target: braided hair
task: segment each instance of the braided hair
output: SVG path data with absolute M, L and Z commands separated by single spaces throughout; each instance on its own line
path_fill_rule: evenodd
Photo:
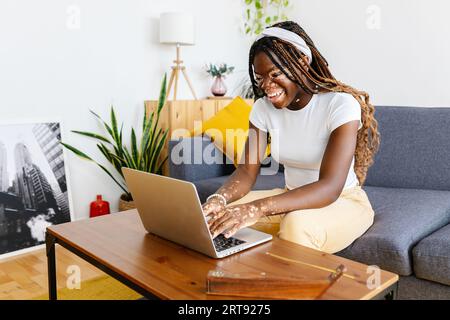
M 290 43 L 275 37 L 264 37 L 255 42 L 250 49 L 249 58 L 249 74 L 256 99 L 263 97 L 264 93 L 255 80 L 253 65 L 256 54 L 263 52 L 269 57 L 276 67 L 288 77 L 292 81 L 298 85 L 305 91 L 310 94 L 322 92 L 341 92 L 350 94 L 359 102 L 361 109 L 362 128 L 358 131 L 356 148 L 355 153 L 355 162 L 354 169 L 360 184 L 363 185 L 365 181 L 368 169 L 373 162 L 373 158 L 378 149 L 380 141 L 377 122 L 374 116 L 374 107 L 369 100 L 369 95 L 365 92 L 356 89 L 335 79 L 328 67 L 328 63 L 315 46 L 313 42 L 303 29 L 297 23 L 290 21 L 277 23 L 272 26 L 282 28 L 298 34 L 306 43 L 311 51 L 312 57 L 312 61 L 309 65 L 306 56 Z M 304 81 L 302 75 L 306 76 L 309 82 Z M 311 87 L 309 83 L 314 83 L 315 87 Z M 300 63 L 300 59 L 305 63 Z

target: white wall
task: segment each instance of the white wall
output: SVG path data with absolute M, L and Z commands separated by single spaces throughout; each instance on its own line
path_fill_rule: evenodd
M 168 72 L 175 56 L 175 47 L 159 45 L 159 13 L 166 11 L 189 11 L 196 17 L 197 29 L 196 46 L 182 48 L 182 55 L 198 95 L 204 97 L 209 94 L 210 80 L 202 68 L 206 62 L 225 61 L 244 71 L 247 65 L 245 46 L 245 38 L 241 36 L 237 24 L 240 16 L 239 1 L 226 1 L 197 0 L 193 1 L 115 0 L 0 0 L 0 111 L 2 120 L 16 119 L 61 118 L 64 124 L 63 139 L 81 148 L 98 159 L 102 159 L 93 142 L 69 132 L 74 129 L 98 131 L 100 128 L 89 112 L 89 107 L 107 118 L 111 103 L 115 106 L 119 115 L 127 124 L 137 125 L 138 116 L 142 115 L 144 99 L 157 99 L 163 73 Z M 102 194 L 111 203 L 113 211 L 117 210 L 118 197 L 121 191 L 99 168 L 67 152 L 75 217 L 80 218 L 88 216 L 88 206 L 97 194 Z M 80 11 L 80 29 L 72 29 L 71 8 L 74 4 Z M 179 98 L 192 98 L 186 84 L 182 78 L 179 83 Z M 229 76 L 229 87 L 232 87 L 233 77 Z
M 0 0 L 0 110 L 2 120 L 61 118 L 64 125 L 63 138 L 100 159 L 94 144 L 69 132 L 71 129 L 99 131 L 98 123 L 88 114 L 89 107 L 107 118 L 111 103 L 115 106 L 120 117 L 127 124 L 136 125 L 142 113 L 143 100 L 157 98 L 162 74 L 169 70 L 175 55 L 175 48 L 158 44 L 158 18 L 162 11 L 189 11 L 196 17 L 197 31 L 196 46 L 182 48 L 182 55 L 198 95 L 203 98 L 209 94 L 210 81 L 203 69 L 204 63 L 224 61 L 236 66 L 236 72 L 227 81 L 230 91 L 247 71 L 249 39 L 240 32 L 241 0 Z M 301 23 L 327 59 L 336 77 L 370 93 L 375 104 L 425 105 L 450 106 L 450 90 L 446 90 L 450 64 L 446 59 L 450 54 L 448 38 L 450 23 L 445 20 L 450 4 L 443 0 L 407 0 L 383 1 L 379 0 L 291 0 L 294 4 L 293 19 Z M 88 216 L 88 203 L 102 193 L 116 211 L 120 191 L 103 172 L 93 165 L 67 152 L 75 217 L 82 218 Z M 369 30 L 366 25 L 369 16 L 366 12 L 368 5 L 376 5 L 380 7 L 381 21 L 380 30 Z M 80 28 L 73 28 L 70 8 L 80 9 Z M 179 98 L 191 99 L 187 86 L 181 78 Z
M 294 14 L 296 21 L 302 24 L 329 63 L 332 71 L 337 78 L 357 88 L 363 89 L 370 93 L 373 103 L 381 105 L 450 106 L 449 78 L 450 74 L 450 14 L 450 2 L 446 0 L 337 0 L 296 0 Z M 373 26 L 373 7 L 379 11 L 380 21 L 379 29 L 371 29 L 367 26 Z

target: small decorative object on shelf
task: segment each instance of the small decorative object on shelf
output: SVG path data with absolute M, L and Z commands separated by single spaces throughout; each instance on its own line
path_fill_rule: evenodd
M 211 93 L 215 96 L 224 96 L 227 91 L 227 88 L 223 79 L 221 76 L 216 76 L 218 77 L 215 77 L 213 84 L 211 88 Z
M 96 200 L 96 201 L 91 202 L 90 207 L 90 218 L 103 215 L 110 214 L 110 209 L 109 202 L 103 200 L 101 195 L 97 195 Z
M 227 75 L 233 72 L 234 68 L 233 66 L 229 66 L 225 63 L 220 64 L 218 65 L 214 65 L 210 63 L 206 68 L 206 72 L 211 75 L 214 79 L 213 84 L 211 88 L 211 93 L 215 96 L 223 96 L 227 93 L 227 88 L 224 81 L 225 75 Z

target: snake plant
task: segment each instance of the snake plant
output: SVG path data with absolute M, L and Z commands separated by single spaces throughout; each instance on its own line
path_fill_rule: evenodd
M 103 165 L 77 148 L 63 142 L 61 144 L 81 158 L 93 162 L 103 170 L 125 193 L 124 200 L 131 201 L 132 197 L 125 184 L 123 174 L 120 168 L 125 167 L 151 173 L 161 174 L 163 165 L 168 158 L 160 159 L 161 153 L 167 139 L 168 131 L 158 127 L 161 111 L 165 105 L 166 97 L 166 86 L 167 76 L 164 75 L 160 91 L 157 109 L 149 114 L 144 105 L 144 115 L 142 125 L 141 141 L 138 143 L 135 129 L 131 127 L 131 140 L 129 148 L 123 143 L 123 122 L 119 131 L 117 118 L 113 107 L 111 107 L 110 116 L 110 123 L 105 122 L 98 114 L 91 110 L 90 111 L 101 123 L 105 129 L 107 135 L 103 135 L 90 132 L 72 130 L 74 133 L 97 140 L 97 147 L 103 155 L 111 164 L 117 173 L 115 175 Z

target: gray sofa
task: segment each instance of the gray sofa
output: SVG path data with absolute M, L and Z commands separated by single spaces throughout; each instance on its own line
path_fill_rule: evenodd
M 429 108 L 377 106 L 376 112 L 381 138 L 380 149 L 376 156 L 374 164 L 369 170 L 364 189 L 367 193 L 375 212 L 375 220 L 373 225 L 366 233 L 338 255 L 370 265 L 375 265 L 400 275 L 398 299 L 450 299 L 450 108 Z M 235 167 L 231 164 L 180 164 L 169 161 L 170 175 L 176 178 L 191 181 L 196 185 L 201 200 L 204 201 L 208 195 L 215 192 L 232 172 Z M 259 176 L 254 189 L 268 189 L 285 186 L 282 167 L 275 175 Z M 169 149 L 178 151 L 180 146 L 187 150 L 196 146 L 203 149 L 209 146 L 211 142 L 200 137 L 169 141 Z M 221 153 L 217 149 L 213 152 Z M 193 151 L 188 158 L 193 156 Z

